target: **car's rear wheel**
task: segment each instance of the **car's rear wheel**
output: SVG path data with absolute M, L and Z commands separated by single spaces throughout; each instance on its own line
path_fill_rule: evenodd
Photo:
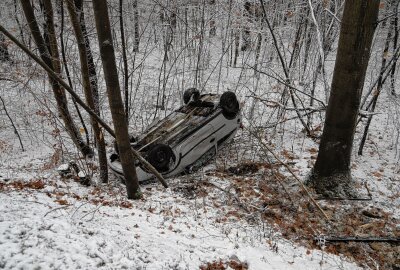
M 230 92 L 232 91 L 227 91 L 222 94 L 220 98 L 220 107 L 222 108 L 223 114 L 226 118 L 230 120 L 235 118 L 239 111 L 240 107 L 239 108 L 239 103 L 235 94 L 236 93 Z
M 183 99 L 185 104 L 188 104 L 191 100 L 193 101 L 197 101 L 200 97 L 200 91 L 195 88 L 189 88 L 184 92 Z
M 175 160 L 175 157 L 173 152 L 170 146 L 163 144 L 155 144 L 147 153 L 146 158 L 151 165 L 160 172 L 166 172 L 169 170 L 169 166 L 171 162 L 171 160 Z

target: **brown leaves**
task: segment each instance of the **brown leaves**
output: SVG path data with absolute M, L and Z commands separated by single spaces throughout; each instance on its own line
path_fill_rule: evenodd
M 248 264 L 245 262 L 241 262 L 235 259 L 234 261 L 233 259 L 225 262 L 221 260 L 211 262 L 207 262 L 207 263 L 201 266 L 200 265 L 200 270 L 225 270 L 229 268 L 229 269 L 238 270 L 245 270 L 249 269 Z
M 43 180 L 39 179 L 33 179 L 27 182 L 21 181 L 15 181 L 8 183 L 0 183 L 0 190 L 6 190 L 15 189 L 19 190 L 28 189 L 36 189 L 34 190 L 43 189 L 45 186 Z
M 376 171 L 377 172 L 372 172 L 372 176 L 373 175 L 378 178 L 382 177 L 383 176 L 380 172 Z
M 220 260 L 220 261 L 209 262 L 205 265 L 200 266 L 200 270 L 225 270 L 226 268 L 224 263 Z
M 118 205 L 122 208 L 126 208 L 131 209 L 133 206 L 131 202 L 127 201 L 123 201 Z
M 70 204 L 66 201 L 68 200 L 62 199 L 60 199 L 53 201 L 61 205 L 68 205 Z

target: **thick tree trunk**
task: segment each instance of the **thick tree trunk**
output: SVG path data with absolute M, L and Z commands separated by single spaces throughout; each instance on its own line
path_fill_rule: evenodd
M 87 54 L 84 37 L 81 28 L 79 20 L 73 0 L 67 0 L 66 2 L 71 22 L 73 27 L 77 42 L 79 53 L 81 68 L 81 72 L 83 85 L 86 101 L 90 108 L 94 111 L 96 111 L 95 102 L 92 91 L 90 74 Z M 93 117 L 91 117 L 91 124 L 93 129 L 97 144 L 97 148 L 99 160 L 100 178 L 103 183 L 108 183 L 108 169 L 106 153 L 104 137 L 101 127 Z
M 109 102 L 119 151 L 122 168 L 125 176 L 128 198 L 133 199 L 140 197 L 140 193 L 138 181 L 136 173 L 134 157 L 131 148 L 129 139 L 127 122 L 126 121 L 124 108 L 121 95 L 114 50 L 111 30 L 106 0 L 92 0 L 97 30 L 100 53 L 103 65 L 104 74 Z
M 21 0 L 21 4 L 27 21 L 41 57 L 47 66 L 51 67 L 54 72 L 60 75 L 60 63 L 57 45 L 54 30 L 54 26 L 52 16 L 53 16 L 53 12 L 50 0 L 44 1 L 46 21 L 47 24 L 46 31 L 51 44 L 47 44 L 40 32 L 40 30 L 34 14 L 33 8 L 30 1 Z M 83 140 L 69 112 L 67 99 L 64 91 L 58 82 L 56 81 L 49 75 L 49 79 L 53 90 L 59 112 L 64 122 L 67 131 L 75 144 L 84 156 L 88 156 L 93 154 L 93 152 L 89 146 Z M 48 48 L 52 51 L 50 53 Z
M 346 1 L 342 21 L 336 62 L 333 76 L 332 87 L 326 114 L 325 124 L 319 149 L 318 157 L 310 178 L 310 183 L 315 187 L 318 192 L 327 196 L 347 196 L 351 195 L 351 176 L 350 165 L 352 146 L 362 91 L 371 48 L 371 44 L 376 25 L 379 5 L 379 0 L 355 0 L 351 1 Z

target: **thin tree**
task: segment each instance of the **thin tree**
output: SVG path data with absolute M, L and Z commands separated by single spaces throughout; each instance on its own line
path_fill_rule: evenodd
M 125 113 L 127 122 L 129 125 L 129 91 L 128 87 L 129 79 L 128 63 L 126 51 L 126 42 L 125 35 L 123 9 L 123 0 L 119 0 L 119 19 L 120 27 L 121 43 L 122 51 L 123 65 L 124 85 L 123 83 L 124 91 L 124 95 Z
M 44 29 L 48 38 L 48 43 L 44 38 L 41 33 L 30 1 L 20 0 L 26 20 L 27 21 L 32 35 L 38 49 L 40 55 L 44 63 L 52 69 L 55 73 L 60 74 L 61 69 L 60 66 L 60 61 L 58 52 L 57 43 L 54 32 L 53 13 L 52 5 L 50 0 L 45 0 L 43 1 L 46 19 L 46 29 Z M 49 78 L 57 105 L 58 110 L 65 125 L 66 129 L 72 140 L 84 156 L 88 156 L 93 154 L 92 150 L 83 140 L 69 112 L 67 98 L 64 90 L 56 80 L 49 74 Z
M 96 111 L 95 101 L 93 97 L 93 94 L 91 86 L 91 81 L 89 68 L 87 52 L 84 38 L 79 20 L 77 14 L 75 5 L 72 0 L 66 0 L 67 7 L 77 42 L 81 67 L 81 73 L 84 92 L 87 103 L 92 110 Z M 93 129 L 97 144 L 97 148 L 99 160 L 100 178 L 103 183 L 108 183 L 108 170 L 106 152 L 105 146 L 104 135 L 100 125 L 92 116 L 91 118 L 91 124 Z
M 133 50 L 134 52 L 138 52 L 139 50 L 139 43 L 140 39 L 139 28 L 139 19 L 138 4 L 138 0 L 133 0 L 134 21 L 134 45 Z
M 0 33 L 0 61 L 10 61 L 10 57 L 4 35 Z
M 107 90 L 108 98 L 114 126 L 120 157 L 122 167 L 125 178 L 128 197 L 130 199 L 135 199 L 140 197 L 140 191 L 135 166 L 135 160 L 131 149 L 125 112 L 121 95 L 114 49 L 107 4 L 107 0 L 92 0 L 92 4 L 93 6 L 99 45 L 104 74 Z
M 310 178 L 309 182 L 317 191 L 325 196 L 349 196 L 354 195 L 351 191 L 351 184 L 352 180 L 350 166 L 352 147 L 360 101 L 370 54 L 371 45 L 376 25 L 380 0 L 353 0 L 351 1 L 346 1 L 342 18 L 338 49 L 328 107 L 326 113 L 325 123 L 320 145 L 317 159 Z
M 96 67 L 94 63 L 93 55 L 91 49 L 88 32 L 87 33 L 85 18 L 85 14 L 83 10 L 83 0 L 74 0 L 76 9 L 78 14 L 80 15 L 79 17 L 81 29 L 85 41 L 85 45 L 88 63 L 89 69 L 91 87 L 95 104 L 95 111 L 99 116 L 100 114 L 100 107 L 98 87 L 98 83 L 97 76 Z

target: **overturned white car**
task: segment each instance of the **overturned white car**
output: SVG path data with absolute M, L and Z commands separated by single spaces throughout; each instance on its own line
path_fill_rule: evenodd
M 193 88 L 186 90 L 183 97 L 185 105 L 170 114 L 165 118 L 152 124 L 146 129 L 144 133 L 137 138 L 131 140 L 131 146 L 136 150 L 165 177 L 168 177 L 182 173 L 189 173 L 196 170 L 204 165 L 214 157 L 218 149 L 233 138 L 241 124 L 240 106 L 235 94 L 229 91 L 225 92 L 221 95 L 209 94 L 200 95 L 199 91 Z M 116 143 L 114 143 L 114 151 L 108 158 L 109 167 L 114 174 L 124 181 L 123 173 L 118 154 L 118 148 Z M 139 182 L 142 182 L 153 178 L 153 175 L 137 160 L 136 167 Z

